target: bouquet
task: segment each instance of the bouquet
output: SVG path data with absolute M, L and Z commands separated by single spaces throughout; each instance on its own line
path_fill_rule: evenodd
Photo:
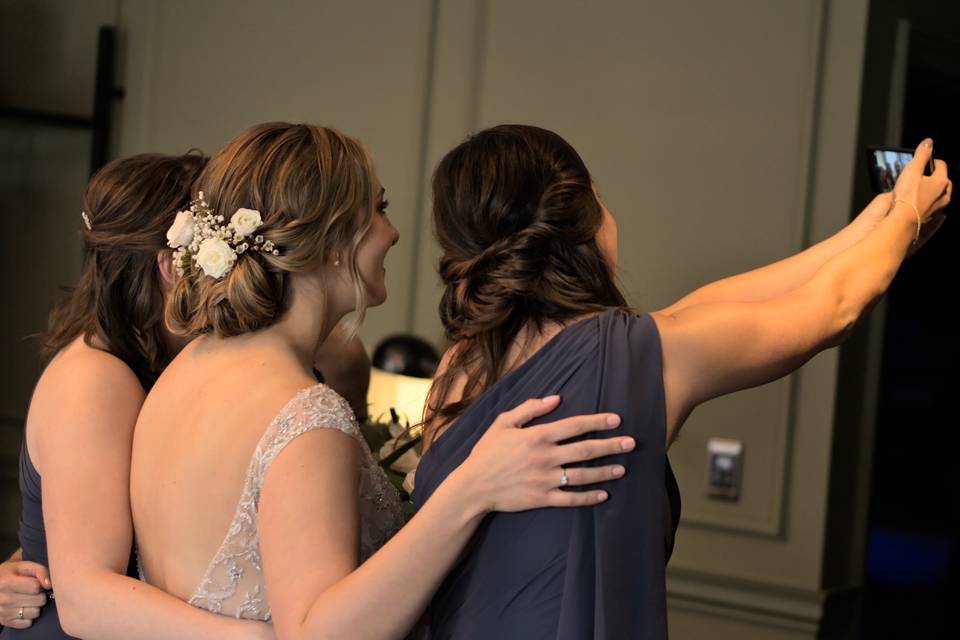
M 414 513 L 411 497 L 414 487 L 416 469 L 422 454 L 422 425 L 411 426 L 407 420 L 403 424 L 395 411 L 392 407 L 389 411 L 389 421 L 385 420 L 385 416 L 369 418 L 359 426 L 368 445 L 389 479 L 397 489 L 404 504 L 404 510 L 408 518 Z

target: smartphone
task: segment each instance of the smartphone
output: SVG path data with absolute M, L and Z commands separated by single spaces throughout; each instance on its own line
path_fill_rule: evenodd
M 913 159 L 913 150 L 893 147 L 869 146 L 866 151 L 867 155 L 867 164 L 872 188 L 876 193 L 880 193 L 892 191 L 898 177 L 904 166 Z M 925 168 L 924 175 L 932 175 L 934 168 L 933 157 Z

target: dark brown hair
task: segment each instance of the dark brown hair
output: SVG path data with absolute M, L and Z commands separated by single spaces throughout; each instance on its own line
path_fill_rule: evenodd
M 50 357 L 81 335 L 87 343 L 95 336 L 105 343 L 109 352 L 121 359 L 141 378 L 158 374 L 170 359 L 163 336 L 163 285 L 159 276 L 156 254 L 166 248 L 166 232 L 179 211 L 189 206 L 192 184 L 206 161 L 199 153 L 177 156 L 143 154 L 109 162 L 90 179 L 84 195 L 84 211 L 91 228 L 79 219 L 83 242 L 83 265 L 80 278 L 68 297 L 51 311 L 47 332 L 40 337 L 44 356 Z
M 360 142 L 335 130 L 306 124 L 266 123 L 246 129 L 215 154 L 196 183 L 212 210 L 228 221 L 238 208 L 258 209 L 264 222 L 257 232 L 278 247 L 279 255 L 251 251 L 239 255 L 229 272 L 217 280 L 193 265 L 176 283 L 167 306 L 166 317 L 170 329 L 185 336 L 212 333 L 223 338 L 265 328 L 279 320 L 289 306 L 288 274 L 314 269 L 335 251 L 340 253 L 354 283 L 358 322 L 362 319 L 366 306 L 366 297 L 356 259 L 356 250 L 373 219 L 377 184 L 372 161 Z
M 603 219 L 603 209 L 595 194 L 591 177 L 578 153 L 560 135 L 534 126 L 502 125 L 477 133 L 445 155 L 433 176 L 433 228 L 442 251 L 438 271 L 445 287 L 439 311 L 448 340 L 456 344 L 445 372 L 436 378 L 428 397 L 428 436 L 456 418 L 480 395 L 505 373 L 505 359 L 513 340 L 524 326 L 540 331 L 548 323 L 561 323 L 609 308 L 627 308 L 627 304 L 595 239 Z M 466 382 L 461 401 L 444 404 L 454 378 L 465 373 Z

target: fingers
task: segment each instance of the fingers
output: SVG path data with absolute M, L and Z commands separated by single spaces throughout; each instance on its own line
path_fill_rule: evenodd
M 0 611 L 4 612 L 8 614 L 11 610 L 15 611 L 20 607 L 41 607 L 45 605 L 47 601 L 47 595 L 43 592 L 32 594 L 25 594 L 17 592 L 5 591 L 0 594 Z
M 5 591 L 14 593 L 18 595 L 35 595 L 43 592 L 43 588 L 39 581 L 34 577 L 22 576 L 10 576 L 4 580 L 3 587 Z
M 948 179 L 942 195 L 934 202 L 934 208 L 941 209 L 945 207 L 950 203 L 952 196 L 952 187 L 953 185 L 952 180 Z
M 599 467 L 591 467 L 557 468 L 552 475 L 554 480 L 553 484 L 559 484 L 560 477 L 565 473 L 568 481 L 566 486 L 579 486 L 593 484 L 621 478 L 625 475 L 626 471 L 625 466 L 616 464 Z
M 49 570 L 47 566 L 35 562 L 27 561 L 20 561 L 15 568 L 16 573 L 21 576 L 27 576 L 35 578 L 43 587 L 47 589 L 51 588 L 52 584 L 50 579 Z
M 491 428 L 517 428 L 521 427 L 535 418 L 546 414 L 555 409 L 560 404 L 560 397 L 555 395 L 540 399 L 530 399 L 510 411 L 500 414 L 491 426 Z
M 565 466 L 573 463 L 591 460 L 606 456 L 620 454 L 633 450 L 637 444 L 632 437 L 615 437 L 601 439 L 585 440 L 557 447 L 550 457 L 556 466 Z
M 0 620 L 4 626 L 19 629 L 25 629 L 30 627 L 35 619 L 39 618 L 40 608 L 31 606 L 24 606 L 22 619 L 19 615 L 19 607 L 8 612 L 4 619 Z
M 947 179 L 948 171 L 947 163 L 941 159 L 934 159 L 934 170 L 930 177 L 936 178 L 944 180 Z
M 595 505 L 606 501 L 609 497 L 606 491 L 601 490 L 593 491 L 574 492 L 557 489 L 553 489 L 546 494 L 547 506 L 558 507 L 575 507 Z
M 904 170 L 910 169 L 911 171 L 915 171 L 922 176 L 924 168 L 931 158 L 933 151 L 933 140 L 928 137 L 923 140 L 917 147 L 913 159 L 907 165 Z
M 619 426 L 621 421 L 618 415 L 607 413 L 572 417 L 536 426 L 530 428 L 531 431 L 544 436 L 548 442 L 558 442 L 591 432 L 611 430 Z
M 8 620 L 0 620 L 4 627 L 21 630 L 30 628 L 33 623 L 33 619 L 26 619 L 26 612 L 23 620 L 18 619 L 16 616 Z
M 19 596 L 13 606 L 19 607 L 21 606 L 39 608 L 45 606 L 47 602 L 47 596 L 45 592 L 38 593 L 40 594 L 25 596 Z

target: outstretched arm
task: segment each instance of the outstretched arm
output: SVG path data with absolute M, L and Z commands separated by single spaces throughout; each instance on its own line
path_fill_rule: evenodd
M 661 332 L 669 438 L 673 437 L 693 408 L 706 400 L 735 391 L 764 384 L 792 372 L 818 352 L 843 341 L 858 320 L 886 290 L 914 241 L 919 217 L 924 221 L 949 202 L 951 188 L 944 163 L 938 161 L 933 177 L 921 175 L 931 149 L 921 146 L 914 161 L 905 169 L 896 188 L 900 199 L 873 232 L 824 263 L 806 283 L 787 293 L 766 300 L 738 302 L 708 302 L 652 314 Z
M 891 210 L 893 202 L 893 193 L 877 195 L 866 208 L 850 223 L 832 236 L 795 255 L 765 266 L 709 283 L 697 289 L 661 311 L 665 315 L 671 315 L 687 307 L 698 304 L 721 302 L 755 302 L 770 299 L 790 292 L 808 282 L 821 267 L 834 257 L 845 251 L 869 235 L 881 223 Z M 910 248 L 908 256 L 919 249 L 939 228 L 943 221 L 942 213 L 925 226 L 918 242 Z

